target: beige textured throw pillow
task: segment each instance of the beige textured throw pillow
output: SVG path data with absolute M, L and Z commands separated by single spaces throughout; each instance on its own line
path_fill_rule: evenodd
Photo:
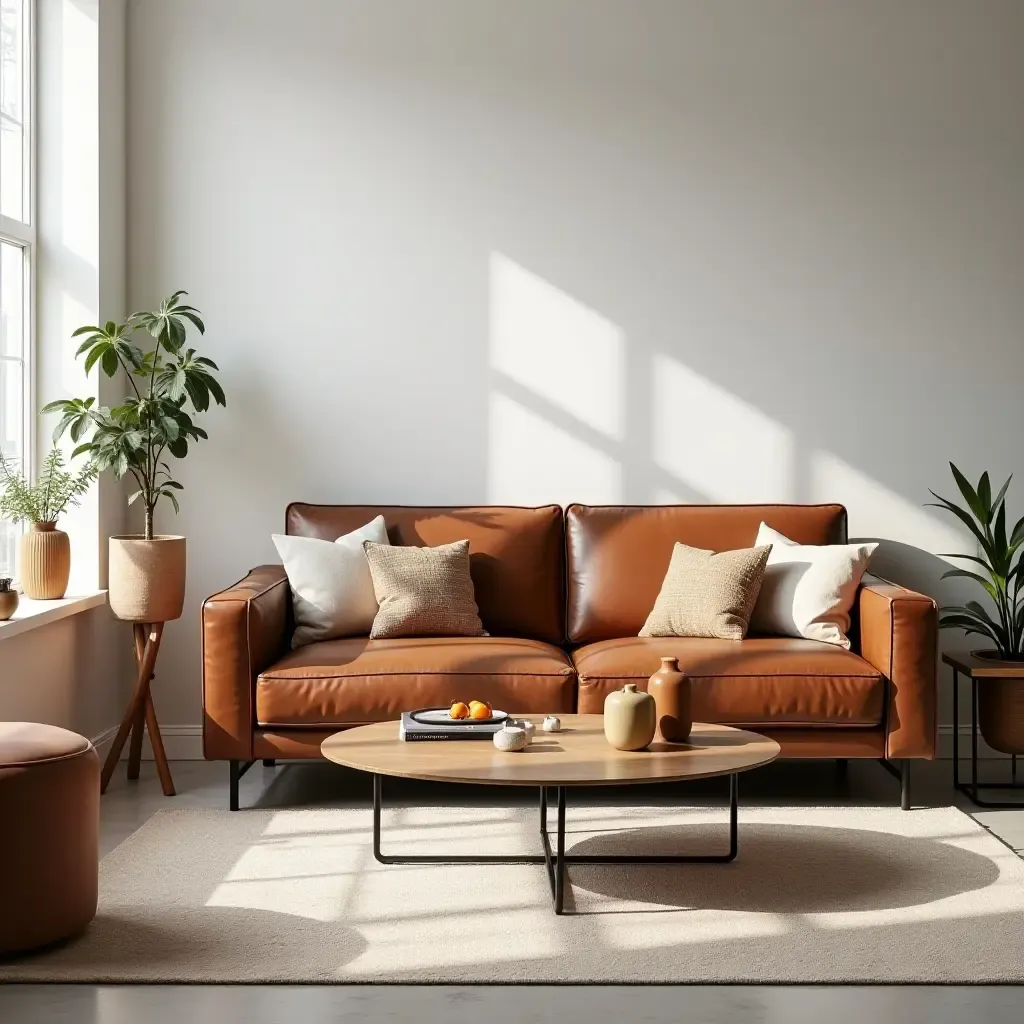
M 767 546 L 721 552 L 714 552 L 676 543 L 662 587 L 652 610 L 639 636 L 687 636 L 741 640 L 745 636 L 751 612 L 756 601 L 771 547 Z
M 364 548 L 379 608 L 370 631 L 370 639 L 431 636 L 486 636 L 480 619 L 470 572 L 469 541 L 463 540 L 433 548 L 383 545 L 367 541 Z
M 799 637 L 821 641 L 850 650 L 851 644 L 848 634 L 851 622 L 850 614 L 862 579 L 877 543 L 814 546 L 798 544 L 761 522 L 756 543 L 772 545 L 762 587 L 751 617 L 751 629 L 758 633 Z

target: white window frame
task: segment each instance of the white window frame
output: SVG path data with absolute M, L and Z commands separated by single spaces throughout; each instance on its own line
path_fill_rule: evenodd
M 22 70 L 23 122 L 23 166 L 22 170 L 23 212 L 27 211 L 27 219 L 19 220 L 0 214 L 0 240 L 21 247 L 23 254 L 23 330 L 21 357 L 0 356 L 5 361 L 20 362 L 22 369 L 22 433 L 21 470 L 31 479 L 35 471 L 36 421 L 35 381 L 36 375 L 36 297 L 35 282 L 37 263 L 37 174 L 35 118 L 38 49 L 36 43 L 36 0 L 24 0 L 24 52 L 26 59 Z

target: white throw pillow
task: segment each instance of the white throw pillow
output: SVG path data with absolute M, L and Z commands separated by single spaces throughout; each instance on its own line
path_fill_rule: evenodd
M 850 614 L 857 591 L 872 554 L 877 547 L 876 543 L 818 546 L 798 544 L 761 522 L 755 543 L 759 546 L 771 544 L 771 548 L 761 587 L 750 622 L 750 632 L 800 637 L 821 641 L 849 649 L 851 644 L 847 634 L 850 627 Z
M 389 541 L 383 516 L 378 516 L 368 524 L 332 542 L 313 538 L 274 534 L 272 538 L 285 567 L 292 595 L 295 625 L 292 641 L 293 649 L 317 641 L 347 636 L 368 635 L 378 609 L 372 580 L 363 547 L 364 541 L 387 545 Z

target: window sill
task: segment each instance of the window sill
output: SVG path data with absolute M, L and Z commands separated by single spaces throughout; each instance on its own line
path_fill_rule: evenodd
M 19 606 L 10 620 L 0 621 L 0 641 L 16 636 L 46 625 L 106 604 L 106 591 L 94 591 L 57 600 L 45 601 L 28 600 L 22 595 Z

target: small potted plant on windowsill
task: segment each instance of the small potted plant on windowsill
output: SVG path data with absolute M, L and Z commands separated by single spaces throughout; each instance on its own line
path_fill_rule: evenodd
M 57 518 L 70 507 L 77 506 L 95 479 L 97 471 L 90 463 L 75 473 L 66 468 L 62 452 L 55 445 L 46 457 L 37 481 L 33 484 L 22 472 L 13 470 L 6 459 L 0 456 L 3 491 L 0 495 L 0 518 L 29 524 L 30 530 L 22 535 L 19 546 L 20 577 L 25 596 L 37 600 L 59 599 L 65 595 L 69 579 L 71 562 L 70 542 L 67 533 L 56 528 Z
M 0 621 L 8 621 L 17 609 L 19 602 L 19 596 L 17 591 L 13 589 L 11 579 L 7 577 L 0 577 Z
M 989 473 L 983 472 L 975 488 L 956 466 L 950 463 L 953 476 L 966 504 L 966 509 L 932 492 L 939 502 L 930 504 L 950 511 L 970 530 L 978 545 L 977 554 L 952 554 L 940 556 L 967 560 L 982 570 L 953 569 L 943 574 L 943 578 L 958 577 L 972 579 L 983 589 L 992 603 L 994 612 L 976 600 L 943 608 L 939 623 L 941 628 L 958 628 L 991 641 L 992 647 L 972 652 L 976 657 L 1011 663 L 1024 662 L 1024 559 L 1020 556 L 1024 543 L 1024 515 L 1009 529 L 1007 525 L 1005 497 L 1010 481 L 1009 477 L 993 499 Z M 979 726 L 986 741 L 993 749 L 1012 754 L 1024 753 L 1024 681 L 1013 679 L 990 680 L 979 690 Z
M 76 354 L 83 356 L 87 374 L 96 364 L 111 379 L 123 370 L 132 390 L 120 405 L 110 408 L 95 406 L 95 398 L 58 400 L 43 410 L 62 414 L 55 432 L 55 440 L 67 432 L 78 445 L 74 454 L 87 453 L 97 471 L 111 470 L 118 479 L 131 476 L 139 487 L 129 496 L 129 505 L 140 499 L 144 510 L 144 534 L 110 537 L 108 597 L 113 614 L 127 621 L 152 624 L 175 620 L 182 614 L 185 592 L 185 537 L 154 534 L 154 512 L 160 500 L 167 497 L 177 513 L 180 483 L 173 479 L 166 455 L 183 460 L 191 444 L 208 436 L 192 419 L 194 413 L 207 411 L 212 401 L 225 406 L 224 392 L 212 373 L 218 368 L 213 361 L 185 347 L 187 322 L 204 334 L 205 328 L 198 310 L 181 301 L 186 292 L 180 290 L 162 301 L 157 311 L 132 313 L 122 324 L 109 321 L 102 326 L 83 326 L 73 336 L 85 336 Z M 145 353 L 133 339 L 141 331 L 153 338 L 153 347 Z

